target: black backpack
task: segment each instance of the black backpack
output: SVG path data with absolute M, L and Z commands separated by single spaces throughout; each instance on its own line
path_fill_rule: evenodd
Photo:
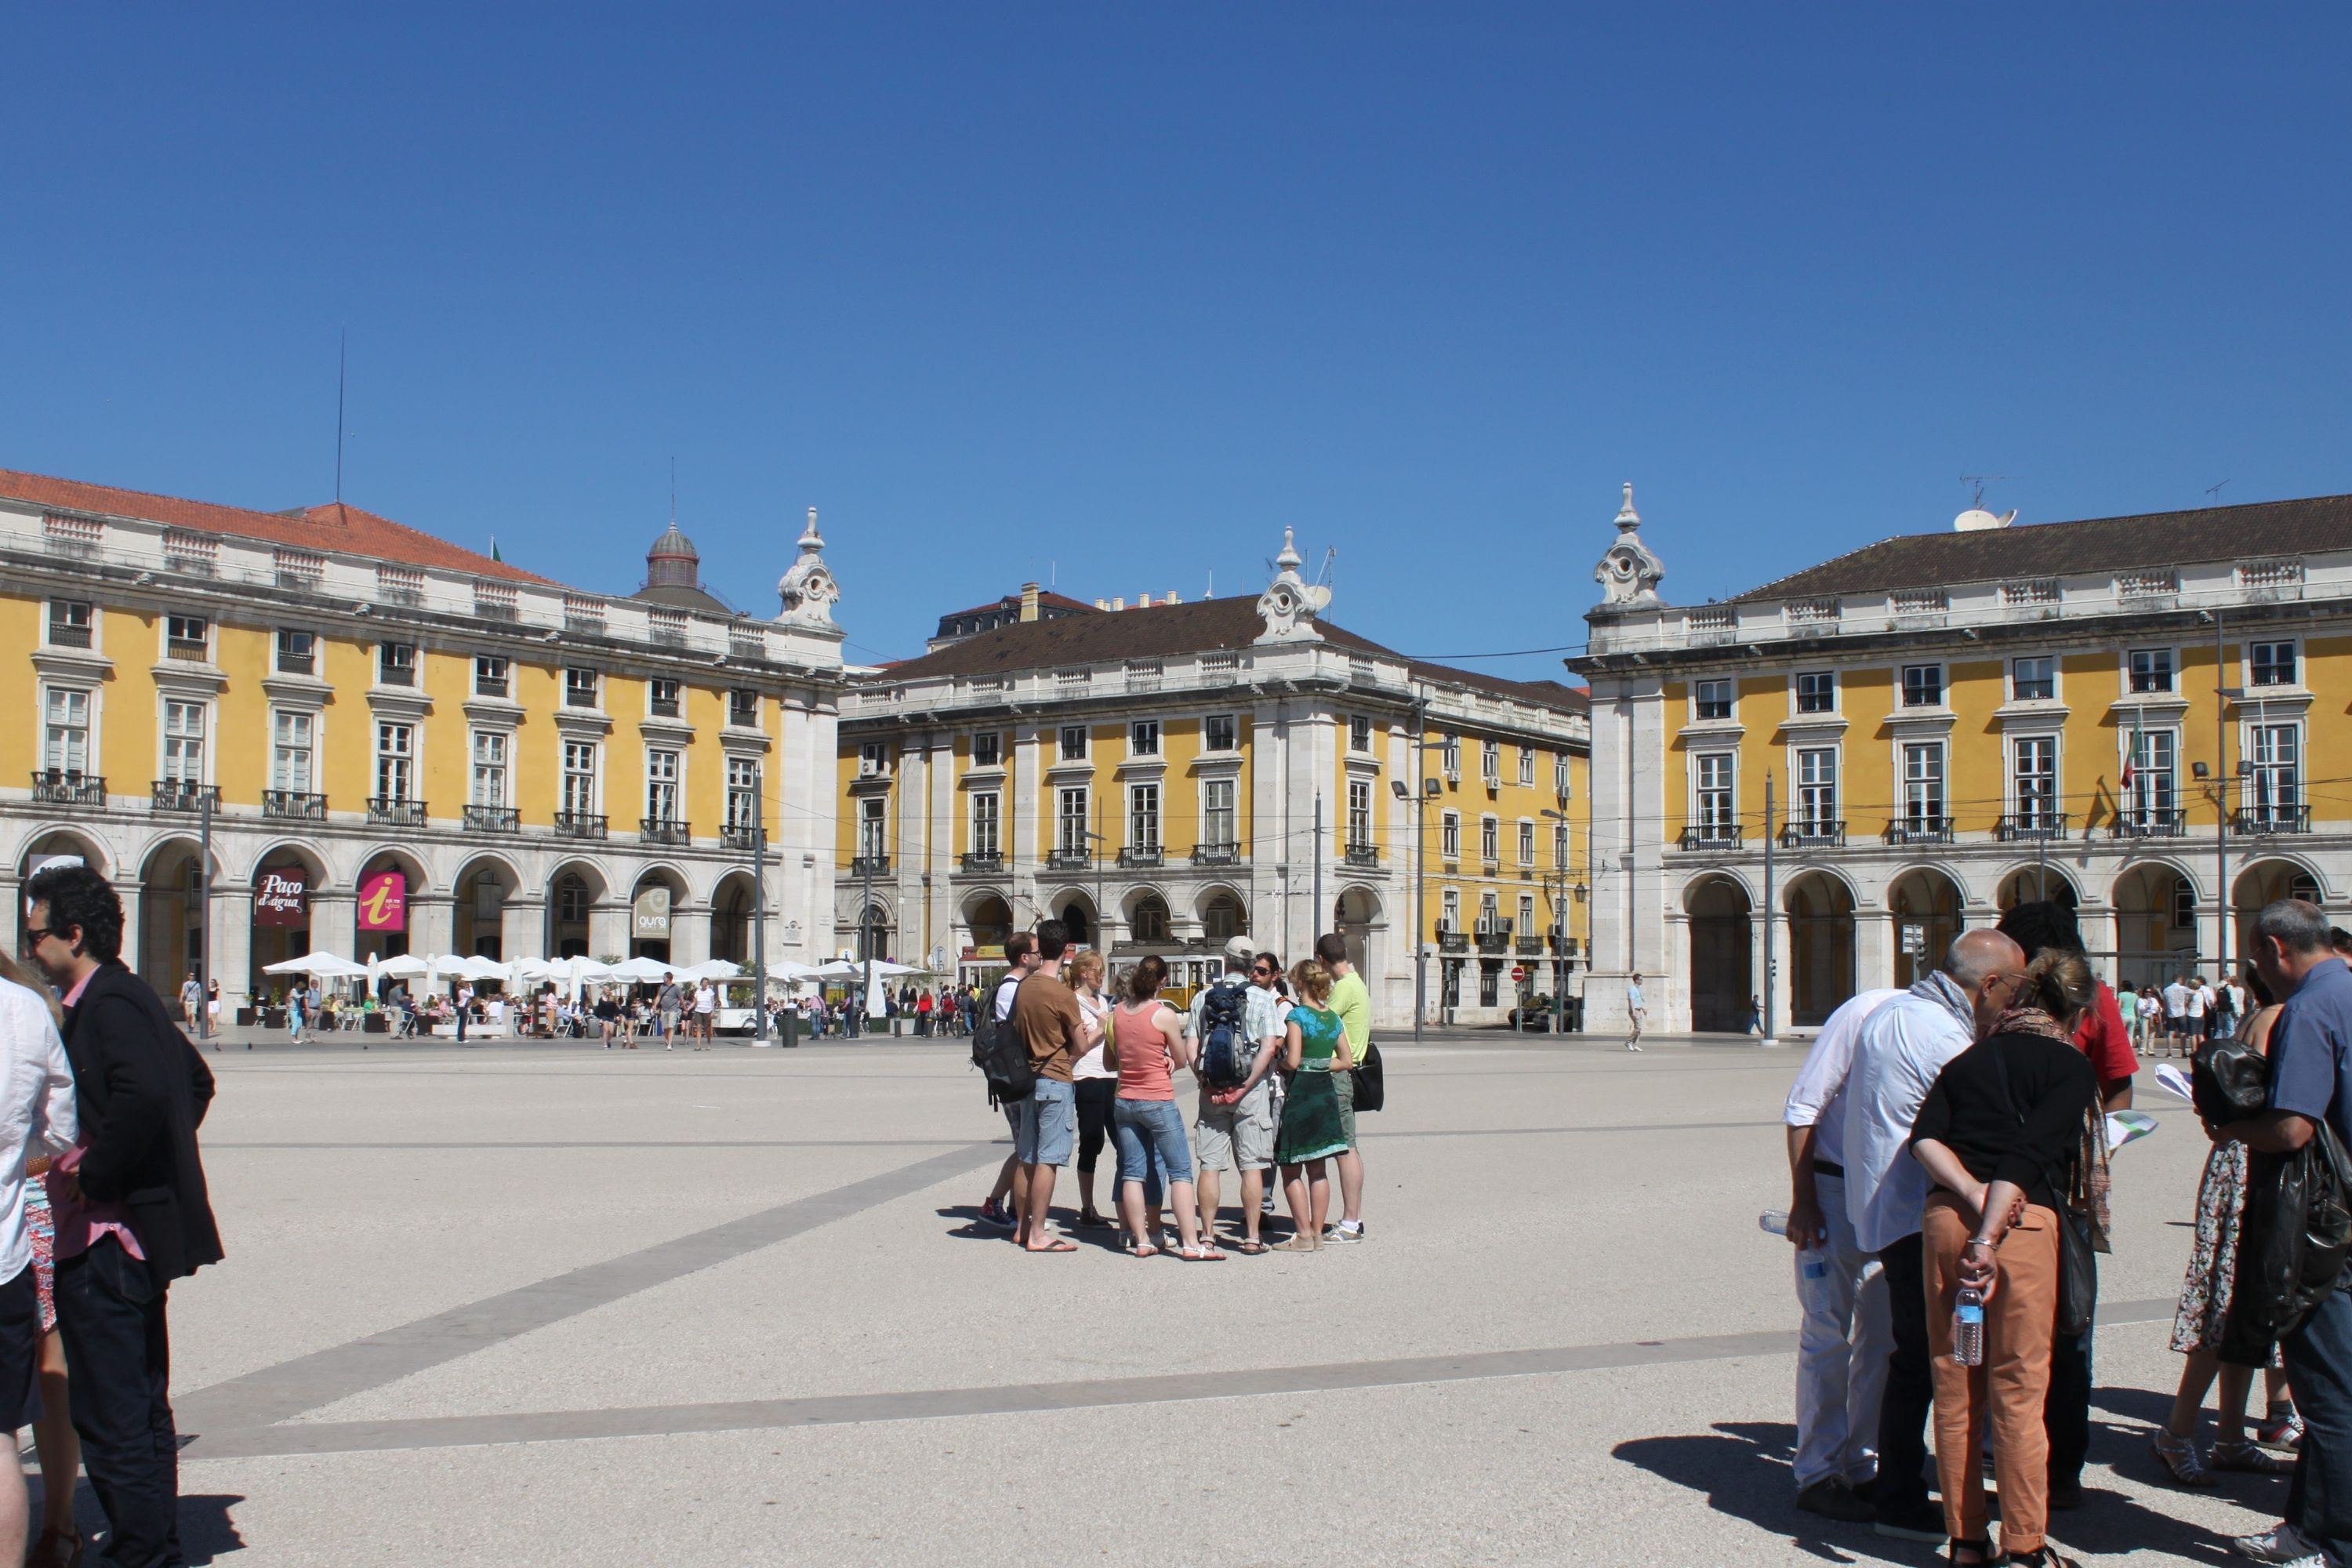
M 1244 1030 L 1247 985 L 1236 980 L 1223 980 L 1212 986 L 1204 995 L 1200 1032 L 1199 1074 L 1204 1083 L 1216 1089 L 1238 1088 L 1247 1080 L 1259 1042 L 1248 1040 Z
M 1026 1044 L 1008 1016 L 999 1019 L 992 996 L 981 1006 L 972 1031 L 971 1058 L 974 1066 L 984 1075 L 992 1109 L 1027 1100 L 1034 1091 L 1035 1075 Z M 1020 986 L 1025 979 L 1015 985 L 1015 1003 Z

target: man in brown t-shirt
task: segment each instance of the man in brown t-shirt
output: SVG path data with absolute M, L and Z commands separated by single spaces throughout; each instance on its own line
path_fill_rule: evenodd
M 1012 1025 L 1026 1047 L 1036 1079 L 1031 1096 L 1022 1102 L 1014 1133 L 1014 1156 L 1021 1163 L 1023 1179 L 1015 1184 L 1022 1208 L 1016 1239 L 1031 1252 L 1075 1252 L 1073 1242 L 1048 1235 L 1046 1225 L 1057 1169 L 1071 1161 L 1075 1132 L 1075 1094 L 1071 1068 L 1085 1050 L 1083 1016 L 1073 994 L 1059 974 L 1068 939 L 1064 922 L 1049 920 L 1039 923 L 1035 935 L 1038 967 L 1018 988 L 1012 1014 Z

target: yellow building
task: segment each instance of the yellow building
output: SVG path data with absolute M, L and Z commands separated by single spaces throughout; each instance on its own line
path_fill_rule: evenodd
M 1641 970 L 1654 1025 L 1737 1030 L 1776 963 L 1775 1026 L 1815 1025 L 1858 987 L 1907 984 L 1963 927 L 1989 923 L 2013 904 L 2044 896 L 2074 905 L 2101 976 L 2120 985 L 2204 970 L 2242 952 L 2242 926 L 2266 900 L 2294 891 L 2339 912 L 2352 907 L 2352 752 L 2328 719 L 2352 702 L 2352 498 L 2329 498 L 2026 527 L 1972 510 L 1950 531 L 1888 539 L 1720 604 L 1674 608 L 1657 597 L 1664 566 L 1641 541 L 1629 493 L 1586 656 L 1570 662 L 1591 680 L 1604 768 L 1593 817 L 1602 861 L 1621 860 L 1596 893 L 1595 1022 L 1622 1016 L 1623 976 Z
M 1583 692 L 1555 682 L 1516 682 L 1410 659 L 1324 619 L 1329 591 L 1304 583 L 1287 540 L 1276 577 L 1260 597 L 1089 605 L 1037 591 L 945 616 L 929 654 L 852 677 L 841 724 L 835 945 L 979 978 L 996 970 L 1005 932 L 1051 915 L 1119 960 L 1158 952 L 1188 986 L 1213 976 L 1226 940 L 1244 932 L 1290 963 L 1324 930 L 1346 933 L 1385 1024 L 1412 1022 L 1418 973 L 1432 1020 L 1499 1021 L 1517 1001 L 1559 984 L 1582 947 L 1587 746 Z
M 205 956 L 231 1002 L 268 989 L 263 965 L 315 947 L 352 956 L 439 953 L 750 958 L 755 844 L 766 866 L 770 959 L 803 956 L 814 912 L 828 895 L 840 640 L 813 516 L 775 620 L 736 614 L 699 588 L 692 548 L 673 527 L 655 547 L 645 590 L 627 598 L 581 592 L 341 503 L 273 514 L 0 470 L 0 620 L 28 667 L 0 689 L 0 723 L 26 740 L 30 768 L 0 792 L 8 932 L 21 915 L 13 889 L 52 858 L 77 856 L 113 878 L 127 904 L 126 960 L 169 997 Z M 208 842 L 208 887 L 196 874 Z

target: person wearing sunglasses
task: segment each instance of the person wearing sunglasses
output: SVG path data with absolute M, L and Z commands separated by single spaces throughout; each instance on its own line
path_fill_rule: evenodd
M 1224 945 L 1224 977 L 1193 997 L 1188 1032 L 1194 1049 L 1193 1068 L 1202 1080 L 1195 1129 L 1196 1199 L 1200 1219 L 1199 1235 L 1214 1243 L 1223 1171 L 1228 1164 L 1240 1173 L 1242 1233 L 1235 1248 L 1244 1256 L 1259 1256 L 1267 1250 L 1260 1236 L 1268 1176 L 1274 1163 L 1276 1126 L 1272 1074 L 1284 1037 L 1283 1017 L 1287 1008 L 1271 986 L 1277 971 L 1274 956 L 1255 952 L 1248 936 L 1234 936 Z M 1202 1074 L 1213 994 L 1228 1008 L 1238 1005 L 1243 1040 L 1252 1050 L 1249 1068 L 1241 1084 L 1220 1089 Z

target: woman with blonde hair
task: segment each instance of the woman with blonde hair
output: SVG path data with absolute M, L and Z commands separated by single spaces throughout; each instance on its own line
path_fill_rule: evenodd
M 1933 1183 L 1922 1216 L 1928 1327 L 1933 1353 L 1936 1455 L 1953 1563 L 2078 1568 L 2046 1542 L 2049 1446 L 2043 1419 L 2062 1289 L 2062 1213 L 2077 1184 L 2087 1138 L 2105 1134 L 2092 1124 L 2100 1095 L 2096 1069 L 2071 1040 L 2074 1026 L 2098 998 L 2097 984 L 2080 954 L 2053 947 L 2021 969 L 2003 969 L 1988 977 L 1976 1005 L 1979 1042 L 1945 1065 L 1913 1125 L 1912 1152 Z M 1955 1314 L 1963 1288 L 1981 1299 L 1981 1348 L 1975 1364 L 1955 1359 Z M 1993 1557 L 1978 1441 L 1989 1422 L 2000 1500 L 2002 1558 Z
M 1287 1014 L 1282 1068 L 1287 1084 L 1276 1150 L 1295 1234 L 1274 1248 L 1282 1251 L 1312 1251 L 1320 1249 L 1329 1200 L 1327 1161 L 1349 1148 L 1333 1073 L 1349 1071 L 1354 1064 L 1352 1045 L 1339 1016 L 1327 1005 L 1335 979 L 1323 963 L 1310 957 L 1296 964 L 1289 974 L 1297 1003 Z
M 37 1367 L 43 1410 L 33 1425 L 43 1492 L 42 1531 L 27 1560 L 28 1568 L 62 1568 L 79 1561 L 82 1548 L 75 1521 L 74 1499 L 80 1459 L 79 1437 L 71 1422 L 68 1367 L 57 1322 L 54 1297 L 54 1219 L 45 1184 L 52 1155 L 28 1144 L 23 1189 L 26 1226 L 31 1244 L 41 1331 Z M 16 958 L 0 950 L 0 981 L 27 988 L 45 1005 L 52 1028 L 62 1031 L 63 1015 L 56 995 L 42 976 Z
M 1109 1139 L 1118 1074 L 1104 1060 L 1109 1005 L 1102 996 L 1106 970 L 1103 953 L 1091 950 L 1077 953 L 1065 964 L 1065 976 L 1080 1007 L 1087 1048 L 1072 1067 L 1078 1134 L 1076 1160 L 1082 1203 L 1079 1225 L 1096 1229 L 1110 1223 L 1096 1205 L 1096 1183 L 1100 1154 Z
M 1119 1157 L 1118 1206 L 1130 1237 L 1130 1254 L 1139 1258 L 1153 1257 L 1160 1248 L 1150 1231 L 1157 1215 L 1147 1215 L 1146 1186 L 1156 1161 L 1164 1170 L 1181 1239 L 1180 1258 L 1186 1261 L 1220 1261 L 1224 1255 L 1200 1236 L 1190 1144 L 1173 1090 L 1174 1070 L 1192 1065 L 1193 1050 L 1178 1014 L 1158 999 L 1169 973 L 1165 960 L 1147 954 L 1127 976 L 1126 998 L 1109 1016 L 1107 1059 L 1118 1077 L 1113 1116 Z

